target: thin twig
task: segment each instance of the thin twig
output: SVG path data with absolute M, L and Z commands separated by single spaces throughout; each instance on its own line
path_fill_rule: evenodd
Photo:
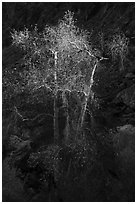
M 14 106 L 15 111 L 16 113 L 22 120 L 23 121 L 30 120 L 28 118 L 24 118 L 19 112 L 16 106 Z
M 45 87 L 51 91 L 53 90 L 48 86 L 44 84 L 42 85 L 41 85 L 35 89 L 41 89 L 39 88 Z

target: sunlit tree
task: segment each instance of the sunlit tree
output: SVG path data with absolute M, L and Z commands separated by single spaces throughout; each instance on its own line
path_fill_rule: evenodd
M 118 34 L 116 34 L 112 36 L 110 41 L 107 43 L 108 49 L 111 55 L 113 60 L 115 61 L 119 59 L 120 59 L 121 63 L 121 67 L 120 70 L 124 70 L 124 60 L 125 60 L 128 53 L 128 49 L 129 39 L 122 33 Z
M 101 57 L 98 59 L 96 54 L 88 40 L 89 34 L 85 31 L 81 30 L 75 25 L 74 16 L 73 12 L 67 11 L 63 19 L 59 21 L 58 25 L 54 26 L 46 26 L 42 33 L 38 32 L 37 27 L 35 27 L 33 31 L 29 31 L 29 30 L 25 28 L 24 31 L 15 31 L 12 33 L 13 43 L 18 46 L 25 51 L 25 63 L 29 69 L 24 77 L 27 79 L 27 85 L 31 90 L 35 89 L 39 89 L 40 87 L 44 87 L 52 91 L 54 98 L 54 134 L 55 142 L 57 142 L 59 137 L 58 126 L 58 110 L 57 105 L 58 91 L 61 91 L 62 93 L 63 102 L 66 107 L 67 121 L 67 133 L 66 137 L 68 138 L 69 130 L 69 117 L 68 106 L 69 106 L 66 95 L 66 91 L 80 93 L 80 92 L 84 93 L 84 99 L 82 103 L 81 113 L 78 121 L 77 130 L 81 130 L 83 125 L 88 102 L 91 92 L 92 87 L 94 82 L 94 75 L 99 62 L 105 58 Z

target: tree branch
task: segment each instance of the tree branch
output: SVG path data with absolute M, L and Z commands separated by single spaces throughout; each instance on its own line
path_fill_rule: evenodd
M 43 115 L 52 117 L 53 119 L 53 115 L 49 114 L 44 114 L 46 113 L 39 114 L 33 118 L 24 118 L 22 114 L 20 113 L 19 112 L 16 106 L 14 107 L 15 109 L 15 111 L 17 115 L 21 118 L 23 122 L 28 121 L 34 121 L 38 119 L 39 117 Z
M 85 51 L 92 57 L 96 59 L 97 59 L 97 57 L 91 53 L 87 47 L 87 46 L 84 42 L 83 44 L 85 48 L 84 52 Z M 68 41 L 71 42 L 69 43 L 75 45 L 76 48 L 80 50 L 78 51 L 83 51 L 75 42 Z M 104 60 L 108 60 L 110 58 L 106 58 L 102 57 L 98 60 L 100 61 Z

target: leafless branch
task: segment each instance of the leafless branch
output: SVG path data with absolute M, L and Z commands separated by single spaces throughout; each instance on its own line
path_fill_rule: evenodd
M 21 116 L 21 112 L 20 114 L 16 106 L 14 106 L 15 111 L 18 116 L 23 120 L 21 121 L 25 121 L 30 120 L 28 118 L 24 118 L 22 114 Z
M 51 114 L 42 114 L 44 113 L 40 114 L 39 114 L 33 118 L 24 118 L 21 113 L 20 114 L 16 106 L 14 107 L 15 109 L 15 111 L 17 115 L 21 118 L 23 122 L 26 121 L 35 121 L 36 120 L 41 116 L 46 115 L 44 116 L 49 116 L 53 118 L 53 115 Z

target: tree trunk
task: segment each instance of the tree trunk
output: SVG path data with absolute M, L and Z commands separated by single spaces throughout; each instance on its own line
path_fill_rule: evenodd
M 55 63 L 54 78 L 55 87 L 54 94 L 54 143 L 58 143 L 59 141 L 58 142 L 59 138 L 59 134 L 58 119 L 58 115 L 57 100 L 57 94 L 58 90 L 57 83 L 57 52 L 55 52 L 54 57 Z
M 77 130 L 77 134 L 80 132 L 83 126 L 84 121 L 87 108 L 88 102 L 90 95 L 91 89 L 93 85 L 94 81 L 94 76 L 97 66 L 97 62 L 96 62 L 92 71 L 91 77 L 90 80 L 90 86 L 89 86 L 87 95 L 85 97 L 85 101 L 84 101 L 80 117 L 78 124 Z
M 64 135 L 65 139 L 64 137 L 65 143 L 68 143 L 69 137 L 69 128 L 70 130 L 69 123 L 69 118 L 68 105 L 68 101 L 66 96 L 66 92 L 63 92 L 62 98 L 63 102 L 63 106 L 65 107 L 65 112 L 66 122 L 66 126 L 64 131 Z
M 69 117 L 68 106 L 68 102 L 66 98 L 66 123 L 65 134 L 66 132 L 65 137 L 65 142 L 66 144 L 69 140 L 69 128 L 70 130 L 69 123 Z
M 124 70 L 123 57 L 121 53 L 120 56 L 121 64 L 120 71 L 124 71 Z
M 58 114 L 57 101 L 57 96 L 54 96 L 54 143 L 58 144 L 56 143 L 58 143 L 59 135 L 58 119 Z

